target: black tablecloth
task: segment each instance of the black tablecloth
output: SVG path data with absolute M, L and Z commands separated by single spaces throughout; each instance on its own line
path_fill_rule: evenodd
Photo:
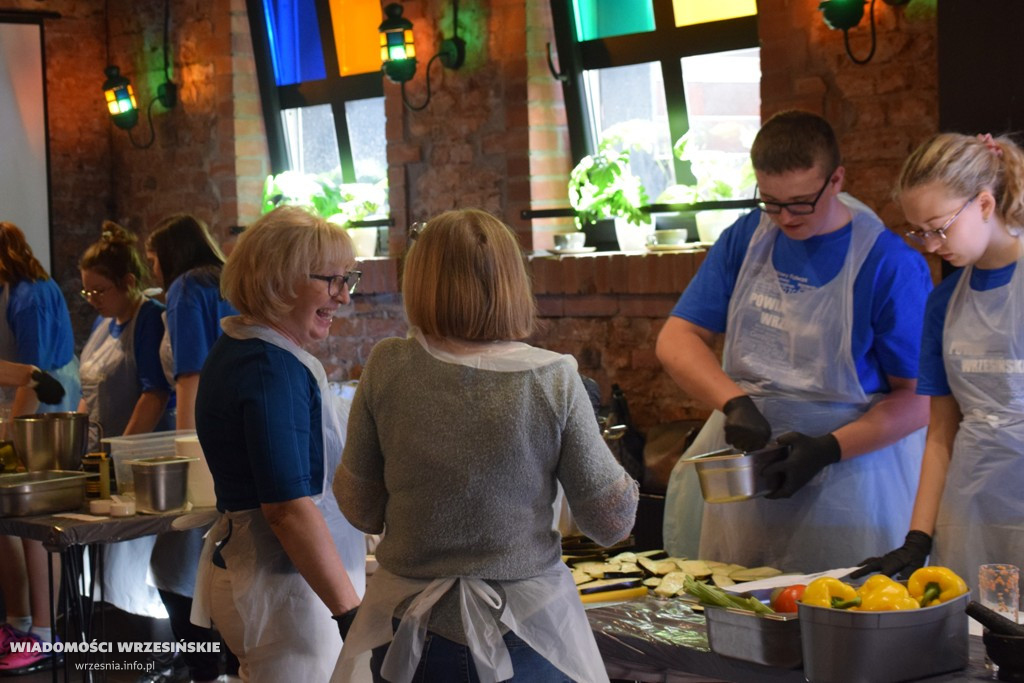
M 111 543 L 160 533 L 172 529 L 185 529 L 207 525 L 216 519 L 217 511 L 212 508 L 195 508 L 188 512 L 177 511 L 158 514 L 138 514 L 128 517 L 103 517 L 91 521 L 69 518 L 60 514 L 28 517 L 14 517 L 0 518 L 0 534 L 42 541 L 49 552 L 59 552 L 72 546 L 99 543 Z M 87 509 L 76 512 L 80 514 L 89 514 Z

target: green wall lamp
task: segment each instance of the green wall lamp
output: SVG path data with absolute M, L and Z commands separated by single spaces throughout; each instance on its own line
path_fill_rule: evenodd
M 857 59 L 850 50 L 848 30 L 858 25 L 864 14 L 864 5 L 868 4 L 867 0 L 821 0 L 818 7 L 827 26 L 832 29 L 838 29 L 843 31 L 845 49 L 851 60 L 857 64 L 865 64 L 873 57 L 876 46 L 876 30 L 874 18 L 875 0 L 870 0 L 869 13 L 871 44 L 869 52 L 863 59 Z M 900 6 L 908 4 L 910 0 L 882 0 L 890 6 Z
M 414 77 L 417 63 L 411 21 L 403 17 L 403 7 L 396 3 L 390 3 L 384 9 L 386 18 L 379 26 L 382 69 L 387 78 L 393 82 L 401 84 L 403 102 L 408 109 L 419 112 L 428 105 L 431 98 L 430 69 L 435 60 L 440 60 L 443 67 L 455 70 L 463 65 L 465 58 L 465 41 L 458 37 L 458 0 L 453 0 L 453 37 L 442 40 L 439 50 L 428 62 L 426 69 L 427 97 L 421 105 L 413 105 L 408 101 L 405 91 L 405 83 Z

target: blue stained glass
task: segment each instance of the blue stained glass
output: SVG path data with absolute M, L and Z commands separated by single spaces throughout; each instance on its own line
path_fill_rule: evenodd
M 325 79 L 326 75 L 318 21 L 314 0 L 263 0 L 264 9 L 276 83 L 280 86 Z

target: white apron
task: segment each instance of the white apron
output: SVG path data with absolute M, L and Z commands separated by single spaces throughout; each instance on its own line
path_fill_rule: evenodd
M 121 436 L 131 416 L 141 392 L 134 352 L 134 330 L 141 301 L 117 339 L 110 334 L 109 319 L 104 319 L 97 325 L 82 351 L 81 376 L 82 392 L 91 421 L 100 423 L 105 436 Z M 135 539 L 106 545 L 104 551 L 103 600 L 129 613 L 159 618 L 167 615 L 152 579 L 149 567 L 155 536 L 146 536 Z M 160 424 L 155 431 L 162 431 Z
M 230 576 L 234 605 L 245 626 L 244 647 L 246 651 L 259 647 L 280 649 L 280 654 L 273 656 L 275 671 L 264 671 L 250 666 L 250 680 L 256 682 L 281 683 L 280 672 L 287 671 L 290 680 L 314 683 L 328 680 L 337 660 L 342 642 L 329 610 L 293 565 L 259 508 L 222 514 L 207 535 L 200 560 L 191 618 L 194 624 L 210 628 L 210 585 L 214 545 L 227 536 L 229 519 L 231 523 L 231 538 L 221 551 Z M 321 363 L 313 356 L 274 330 L 263 326 L 246 324 L 239 315 L 221 320 L 224 333 L 236 339 L 258 338 L 290 352 L 312 373 L 320 390 L 324 445 L 323 493 L 313 498 L 324 517 L 353 586 L 360 596 L 365 592 L 365 536 L 344 519 L 330 490 L 334 472 L 339 464 L 344 443 L 345 424 Z
M 64 398 L 57 404 L 49 404 L 39 403 L 36 412 L 40 413 L 63 412 L 76 412 L 81 397 L 78 358 L 72 354 L 71 361 L 59 368 L 40 368 L 53 376 L 63 387 L 65 391 Z M 14 333 L 7 320 L 7 312 L 12 284 L 0 285 L 0 360 L 17 362 L 17 348 Z M 0 417 L 4 416 L 13 401 L 16 389 L 12 387 L 0 387 Z
M 850 243 L 842 270 L 825 285 L 793 293 L 784 292 L 771 258 L 778 229 L 765 214 L 753 236 L 730 302 L 723 362 L 724 371 L 753 399 L 773 429 L 773 438 L 792 430 L 816 437 L 831 432 L 861 417 L 879 397 L 864 395 L 851 352 L 854 280 L 884 226 L 866 206 L 845 193 L 839 197 L 853 215 Z M 695 471 L 681 459 L 672 472 L 666 499 L 665 546 L 671 553 L 748 565 L 771 565 L 787 571 L 811 572 L 854 565 L 881 547 L 900 546 L 908 525 L 918 480 L 924 435 L 923 429 L 885 448 L 828 466 L 789 499 L 759 499 L 721 504 L 703 504 Z M 683 457 L 726 447 L 723 413 L 715 411 Z
M 972 586 L 976 586 L 979 565 L 987 563 L 1024 564 L 1024 383 L 1024 255 L 1020 255 L 1009 285 L 985 291 L 974 291 L 969 285 L 973 266 L 965 268 L 949 302 L 943 332 L 943 358 L 950 386 L 963 416 L 955 440 L 936 523 L 935 542 L 931 563 L 951 568 Z

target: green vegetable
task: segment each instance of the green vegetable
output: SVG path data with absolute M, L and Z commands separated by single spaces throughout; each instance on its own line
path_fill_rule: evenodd
M 735 608 L 765 614 L 775 613 L 772 609 L 753 596 L 743 597 L 697 581 L 688 576 L 684 582 L 684 591 L 699 600 L 702 604 L 727 608 Z

